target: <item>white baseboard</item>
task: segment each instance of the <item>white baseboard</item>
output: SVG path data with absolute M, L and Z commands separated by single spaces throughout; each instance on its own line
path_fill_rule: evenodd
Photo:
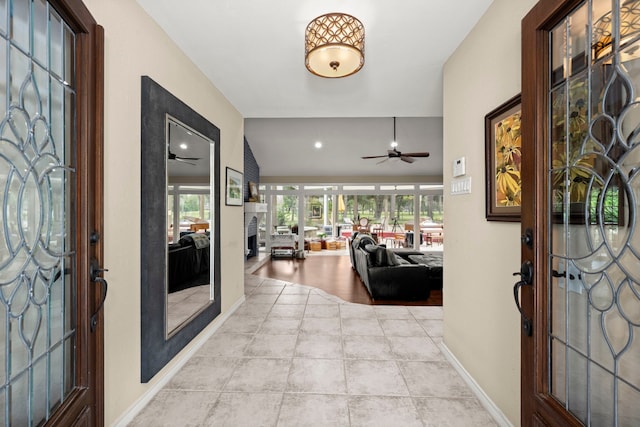
M 245 301 L 244 294 L 229 310 L 216 319 L 217 321 L 213 326 L 195 338 L 189 350 L 177 358 L 172 360 L 174 363 L 162 378 L 154 384 L 123 413 L 112 425 L 116 427 L 124 427 L 131 423 L 135 417 L 153 398 L 179 371 L 204 344 L 220 327 Z
M 448 348 L 443 341 L 440 346 L 442 352 L 447 359 L 461 376 L 481 403 L 494 419 L 501 427 L 514 427 L 513 425 L 505 415 L 484 391 Z

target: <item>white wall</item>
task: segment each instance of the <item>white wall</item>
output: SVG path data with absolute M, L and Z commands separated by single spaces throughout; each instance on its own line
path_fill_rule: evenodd
M 514 304 L 512 289 L 515 280 L 511 273 L 520 270 L 520 223 L 490 222 L 485 221 L 485 171 L 484 115 L 521 91 L 521 20 L 537 1 L 533 0 L 495 0 L 476 26 L 448 60 L 444 69 L 444 167 L 446 250 L 444 261 L 444 343 L 470 374 L 514 425 L 520 425 L 520 319 Z M 466 174 L 472 177 L 472 194 L 450 196 L 452 161 L 462 156 L 466 157 Z
M 110 425 L 119 417 L 147 390 L 165 374 L 167 369 L 162 371 L 148 384 L 140 384 L 140 116 L 140 77 L 146 74 L 221 129 L 221 182 L 224 182 L 225 165 L 243 171 L 243 119 L 239 113 L 176 46 L 134 0 L 84 0 L 95 18 L 105 29 L 105 228 L 104 232 L 106 277 L 109 282 L 109 293 L 105 306 L 105 425 Z M 220 207 L 221 222 L 225 225 L 220 232 L 221 244 L 222 312 L 227 311 L 243 294 L 244 269 L 243 246 L 244 233 L 242 208 L 225 206 L 223 202 Z

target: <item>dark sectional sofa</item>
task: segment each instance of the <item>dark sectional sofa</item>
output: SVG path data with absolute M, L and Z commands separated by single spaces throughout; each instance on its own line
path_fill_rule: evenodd
M 350 241 L 349 250 L 352 265 L 374 300 L 407 300 L 407 301 L 428 299 L 431 290 L 437 288 L 438 284 L 430 265 L 410 260 L 412 257 L 419 261 L 421 256 L 426 256 L 421 252 L 408 249 L 390 249 L 376 243 L 372 236 L 365 234 L 358 234 Z M 442 269 L 440 260 L 440 290 L 442 281 Z
M 169 244 L 168 255 L 168 292 L 170 293 L 209 282 L 210 252 L 210 242 L 209 237 L 201 233 L 194 233 L 182 236 L 177 244 Z

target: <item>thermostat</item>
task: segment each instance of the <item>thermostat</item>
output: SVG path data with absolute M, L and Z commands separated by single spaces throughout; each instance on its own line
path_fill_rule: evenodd
M 465 170 L 465 157 L 461 157 L 453 161 L 453 177 L 457 177 L 465 175 L 466 171 Z

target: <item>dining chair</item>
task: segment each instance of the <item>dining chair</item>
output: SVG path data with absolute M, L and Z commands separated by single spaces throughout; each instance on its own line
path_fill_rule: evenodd
M 361 232 L 370 232 L 369 218 L 363 217 L 359 219 L 358 226 L 358 231 Z

